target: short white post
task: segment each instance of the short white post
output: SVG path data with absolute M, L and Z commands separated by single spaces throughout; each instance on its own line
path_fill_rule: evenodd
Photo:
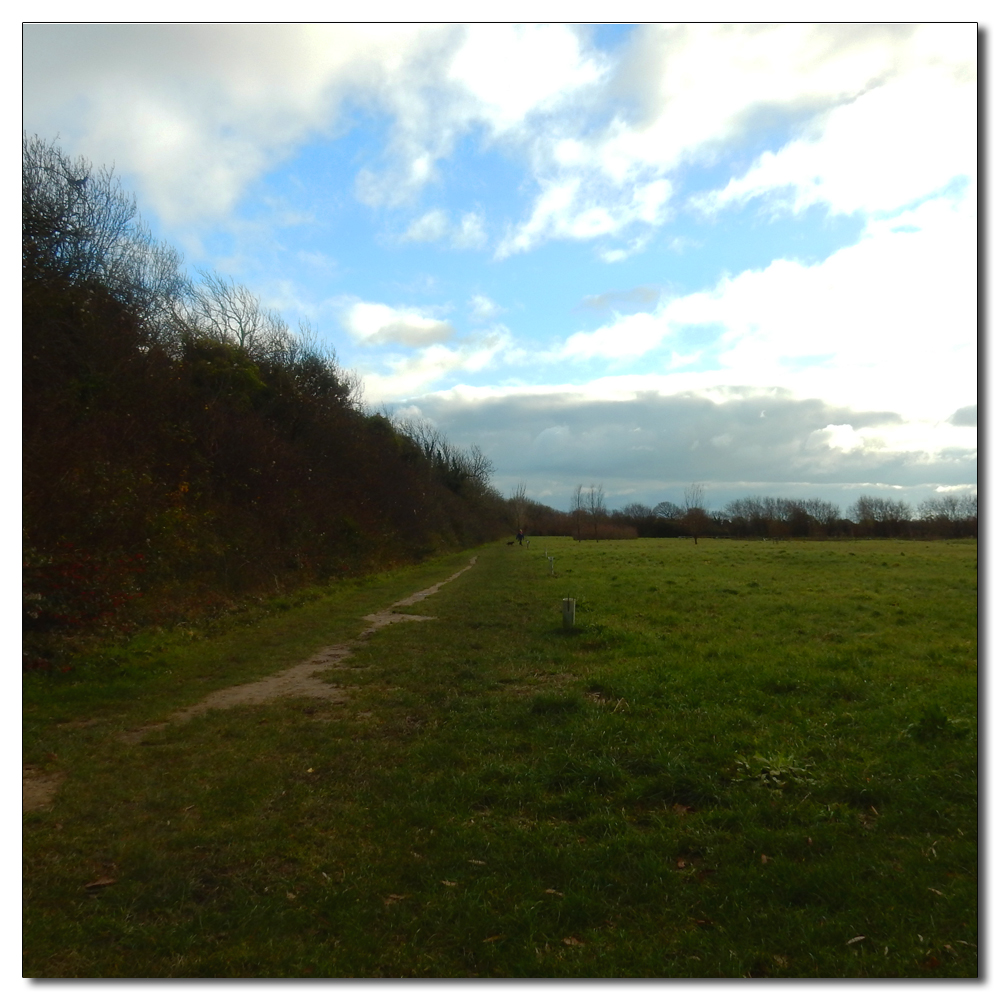
M 575 625 L 575 609 L 576 601 L 572 598 L 564 598 L 562 603 L 563 607 L 563 627 L 570 628 Z
M 554 557 L 548 557 L 548 560 L 550 568 L 550 575 L 554 575 Z

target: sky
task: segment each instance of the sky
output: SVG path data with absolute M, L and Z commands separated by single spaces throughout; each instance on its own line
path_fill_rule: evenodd
M 820 497 L 846 507 L 864 492 L 918 503 L 944 491 L 977 488 L 977 30 L 975 24 L 778 24 L 28 24 L 23 33 L 23 128 L 117 172 L 155 234 L 181 251 L 190 274 L 207 269 L 244 284 L 295 327 L 303 321 L 363 380 L 366 406 L 430 421 L 459 447 L 480 446 L 496 466 L 495 484 L 506 494 L 523 481 L 530 497 L 566 510 L 575 485 L 602 484 L 609 506 L 683 500 L 686 486 L 700 482 L 711 509 L 742 496 Z

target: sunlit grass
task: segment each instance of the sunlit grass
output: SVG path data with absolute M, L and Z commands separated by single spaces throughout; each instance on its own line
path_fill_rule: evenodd
M 360 616 L 454 571 L 467 556 L 340 591 L 215 638 L 163 640 L 147 678 L 137 669 L 143 644 L 120 653 L 119 676 L 102 683 L 96 664 L 77 684 L 37 678 L 29 686 L 28 758 L 68 774 L 53 809 L 25 817 L 25 976 L 955 977 L 977 975 L 976 547 L 973 543 L 856 542 L 783 544 L 669 540 L 585 543 L 535 538 L 532 548 L 486 547 L 476 566 L 418 608 L 437 619 L 385 628 L 328 678 L 352 691 L 343 707 L 304 700 L 217 712 L 148 735 L 143 745 L 121 745 L 115 733 L 198 699 L 204 690 L 254 677 L 360 631 Z M 576 629 L 561 627 L 561 597 L 577 598 Z

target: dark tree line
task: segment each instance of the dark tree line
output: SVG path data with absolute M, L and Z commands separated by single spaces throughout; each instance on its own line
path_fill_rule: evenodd
M 25 626 L 36 656 L 44 656 L 57 637 L 175 607 L 186 614 L 194 603 L 269 589 L 275 590 L 420 558 L 444 547 L 469 545 L 494 537 L 505 529 L 507 505 L 490 483 L 492 466 L 479 449 L 458 450 L 430 428 L 402 424 L 363 408 L 357 379 L 306 330 L 295 333 L 246 289 L 211 274 L 192 282 L 181 270 L 178 254 L 153 240 L 113 173 L 70 158 L 41 138 L 23 138 L 23 503 Z
M 908 538 L 945 538 L 978 537 L 978 505 L 976 493 L 950 493 L 927 499 L 914 510 L 907 502 L 863 495 L 842 514 L 839 505 L 815 498 L 805 500 L 763 496 L 752 496 L 731 501 L 718 511 L 706 510 L 704 491 L 696 484 L 685 491 L 684 506 L 666 500 L 652 507 L 636 502 L 608 511 L 601 486 L 575 488 L 568 513 L 529 500 L 522 486 L 512 499 L 521 511 L 519 522 L 534 535 L 567 535 L 580 540 L 645 537 L 721 537 L 746 539 L 903 537 Z
M 817 498 L 804 500 L 762 496 L 753 496 L 730 501 L 720 511 L 708 512 L 700 504 L 686 503 L 685 508 L 666 501 L 652 508 L 635 502 L 611 513 L 611 521 L 634 526 L 641 537 L 705 536 L 766 539 L 874 537 L 947 538 L 978 537 L 978 507 L 976 494 L 947 494 L 923 501 L 915 512 L 908 502 L 864 495 L 848 507 L 845 517 L 837 505 Z

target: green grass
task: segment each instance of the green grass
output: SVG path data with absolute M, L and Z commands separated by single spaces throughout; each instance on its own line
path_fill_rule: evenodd
M 123 745 L 116 734 L 198 700 L 207 691 L 274 672 L 325 644 L 357 635 L 362 615 L 456 571 L 469 554 L 335 590 L 213 636 L 148 636 L 64 677 L 26 679 L 26 760 L 67 774 L 52 809 L 25 815 L 24 975 L 36 977 L 967 977 L 977 976 L 977 549 L 969 542 L 752 543 L 671 539 L 591 543 L 536 538 L 530 549 L 485 546 L 476 567 L 412 610 L 438 619 L 385 628 L 328 678 L 353 690 L 345 706 L 302 700 L 214 712 Z M 563 596 L 577 598 L 577 628 L 560 627 Z

